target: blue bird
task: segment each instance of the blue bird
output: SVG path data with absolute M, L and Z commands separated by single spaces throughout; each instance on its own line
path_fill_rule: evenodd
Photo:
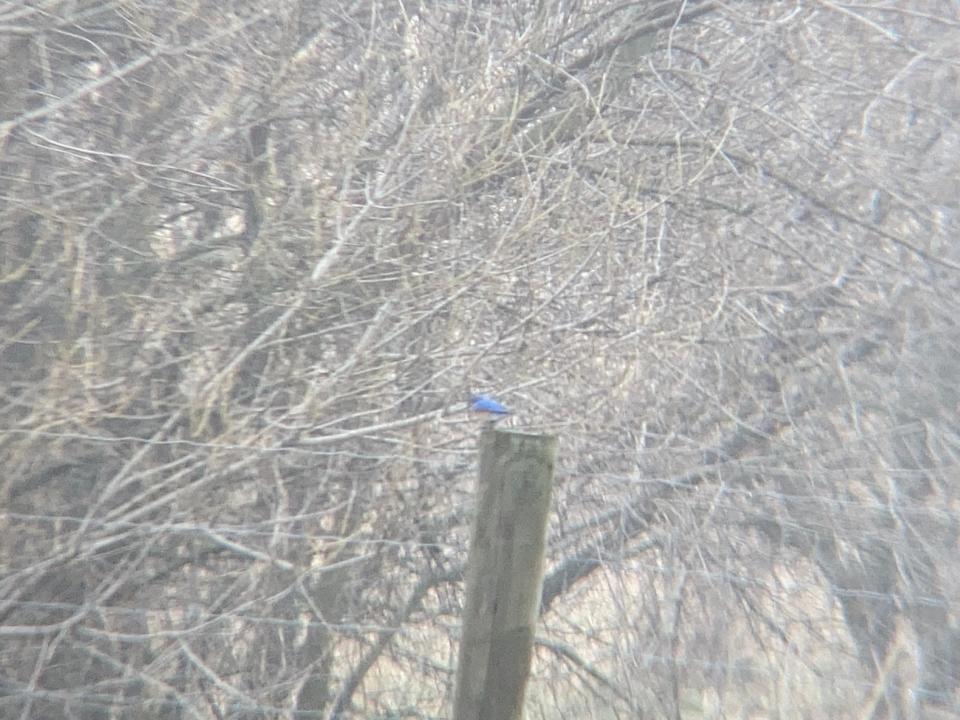
M 497 401 L 486 395 L 483 394 L 471 395 L 470 402 L 470 409 L 475 412 L 486 414 L 491 420 L 496 420 L 511 414 L 511 411 Z

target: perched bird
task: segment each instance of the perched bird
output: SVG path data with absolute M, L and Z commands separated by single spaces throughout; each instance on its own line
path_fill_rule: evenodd
M 483 394 L 471 395 L 470 402 L 470 409 L 474 412 L 481 413 L 487 416 L 489 420 L 493 422 L 511 414 L 511 411 L 497 401 L 486 395 Z

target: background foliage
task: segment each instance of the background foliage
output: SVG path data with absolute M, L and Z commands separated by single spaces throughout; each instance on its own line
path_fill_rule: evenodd
M 463 411 L 468 390 L 490 390 L 516 409 L 521 426 L 560 436 L 561 457 L 529 717 L 954 718 L 960 681 L 957 538 L 960 129 L 960 6 L 947 0 L 847 4 L 828 0 L 440 2 L 49 0 L 0 4 L 0 558 L 0 716 L 14 718 L 423 718 L 448 716 L 477 435 Z

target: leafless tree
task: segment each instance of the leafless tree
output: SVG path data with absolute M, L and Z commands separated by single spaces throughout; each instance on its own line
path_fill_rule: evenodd
M 530 717 L 951 718 L 959 707 L 957 516 L 960 133 L 960 8 L 948 0 L 850 4 L 827 0 L 562 2 L 131 2 L 54 0 L 0 5 L 0 454 L 4 462 L 0 524 L 0 716 L 15 718 L 383 718 L 448 716 L 477 433 L 462 411 L 469 390 L 494 389 L 527 427 L 560 435 L 561 460 Z

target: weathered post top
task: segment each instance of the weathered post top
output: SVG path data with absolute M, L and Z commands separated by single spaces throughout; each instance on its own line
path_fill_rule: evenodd
M 529 670 L 543 575 L 547 525 L 557 444 L 556 437 L 493 429 L 485 428 L 480 437 L 480 472 L 466 578 L 466 599 L 454 702 L 454 720 L 520 720 Z

